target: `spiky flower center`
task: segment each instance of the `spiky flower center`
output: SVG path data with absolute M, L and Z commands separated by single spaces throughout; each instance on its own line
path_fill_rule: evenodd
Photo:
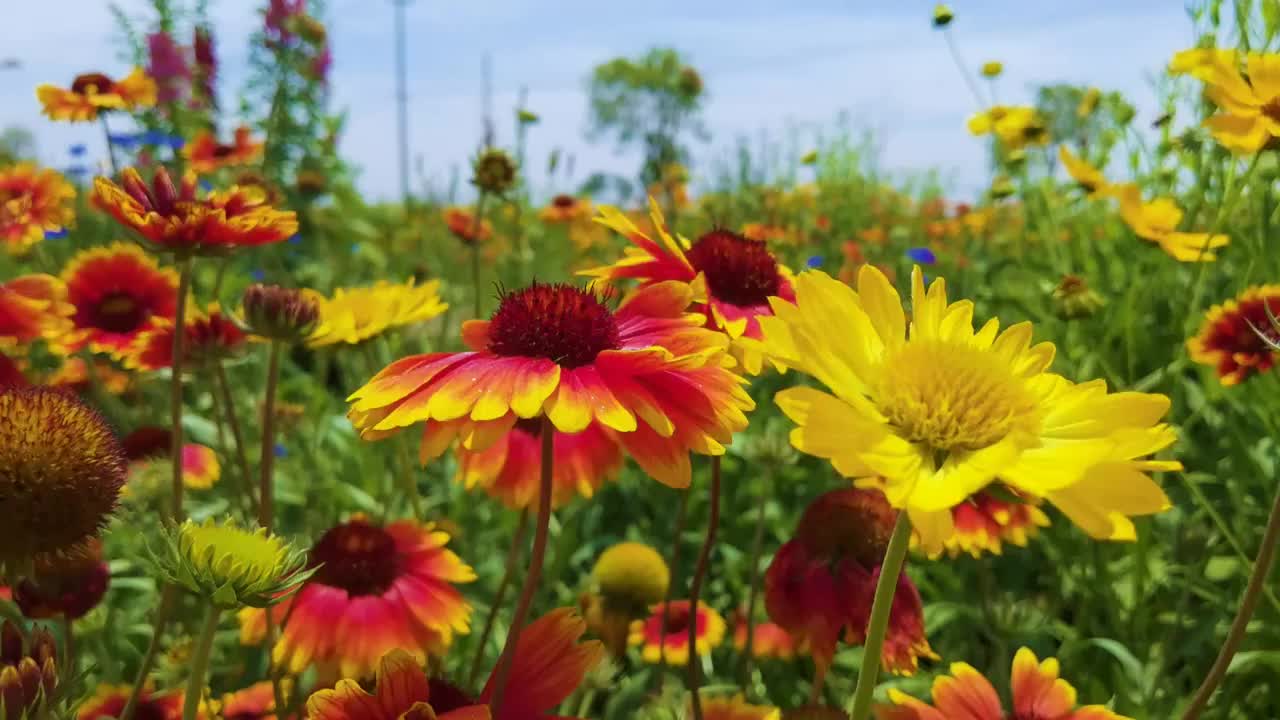
M 99 329 L 114 333 L 129 333 L 139 328 L 149 316 L 147 308 L 130 293 L 122 290 L 105 295 L 94 307 L 90 323 Z
M 778 293 L 780 282 L 778 263 L 763 241 L 752 240 L 726 230 L 713 230 L 699 238 L 685 254 L 694 269 L 704 274 L 711 294 L 717 299 L 737 306 L 753 306 L 767 303 L 767 298 Z
M 489 327 L 489 350 L 497 355 L 549 359 L 566 368 L 577 368 L 592 363 L 601 351 L 620 348 L 619 330 L 613 314 L 595 293 L 571 285 L 534 283 L 527 288 L 503 294 L 499 308 L 492 317 Z
M 80 95 L 90 95 L 103 93 L 113 86 L 114 82 L 108 75 L 95 72 L 78 75 L 74 79 L 71 87 L 71 91 Z
M 327 530 L 310 552 L 310 566 L 320 565 L 319 569 L 313 577 L 313 581 L 345 590 L 352 596 L 379 595 L 387 591 L 399 576 L 401 568 L 394 538 L 384 530 L 363 520 L 354 520 Z
M 998 442 L 1032 415 L 1035 404 L 1007 362 L 994 353 L 961 344 L 937 340 L 911 340 L 886 359 L 884 375 L 877 394 L 879 408 L 904 437 L 937 453 L 978 450 Z
M 263 531 L 256 532 L 228 524 L 211 524 L 199 525 L 189 522 L 182 527 L 181 538 L 186 554 L 196 568 L 221 581 L 236 580 L 249 583 L 275 579 L 281 572 L 280 562 L 283 548 L 282 540 Z

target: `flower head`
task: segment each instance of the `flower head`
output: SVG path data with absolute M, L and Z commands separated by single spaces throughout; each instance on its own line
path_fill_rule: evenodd
M 7 518 L 0 526 L 0 577 L 21 573 L 40 557 L 82 552 L 90 539 L 96 536 L 116 507 L 125 478 L 125 461 L 119 441 L 101 416 L 69 393 L 44 387 L 0 388 L 0 517 Z
M 223 608 L 236 608 L 240 606 L 263 607 L 278 602 L 310 577 L 310 572 L 300 571 L 305 558 L 285 541 L 261 528 L 250 530 L 238 526 L 231 519 L 219 524 L 210 519 L 201 524 L 188 520 L 168 533 L 164 547 L 152 556 L 162 574 L 171 582 L 178 584 Z
M 62 273 L 69 301 L 76 309 L 71 318 L 75 328 L 60 342 L 68 353 L 87 347 L 94 352 L 102 352 L 120 356 L 151 324 L 154 317 L 173 319 L 176 311 L 178 276 L 172 269 L 160 268 L 154 259 L 135 244 L 117 243 L 110 246 L 83 250 L 70 260 Z
M 222 312 L 217 303 L 212 303 L 204 313 L 196 311 L 189 313 L 184 324 L 184 367 L 190 369 L 208 364 L 235 355 L 250 339 L 231 318 Z M 125 367 L 136 370 L 153 371 L 173 366 L 173 337 L 176 325 L 172 319 L 154 316 L 152 321 L 121 353 Z
M 225 254 L 239 248 L 281 242 L 297 232 L 298 224 L 295 212 L 277 210 L 265 204 L 265 194 L 259 188 L 235 186 L 224 192 L 214 192 L 203 198 L 197 197 L 195 174 L 188 173 L 176 188 L 164 167 L 156 170 L 151 188 L 147 187 L 135 168 L 125 168 L 121 186 L 104 177 L 95 178 L 94 201 L 121 225 L 132 230 L 156 250 L 173 253 L 180 256 Z
M 289 616 L 272 654 L 274 662 L 291 673 L 299 673 L 315 663 L 326 677 L 365 677 L 372 673 L 382 655 L 398 647 L 408 651 L 420 664 L 428 654 L 442 654 L 450 645 L 455 632 L 467 633 L 471 608 L 453 584 L 474 581 L 474 571 L 445 546 L 450 535 L 407 519 L 380 526 L 360 516 L 329 529 L 311 548 L 308 567 L 316 572 L 294 596 L 270 609 L 278 623 Z M 252 612 L 241 615 L 245 628 L 265 626 L 265 616 Z M 247 631 L 243 639 L 261 642 L 261 634 Z
M 252 284 L 244 292 L 242 302 L 246 324 L 256 334 L 276 340 L 295 341 L 309 336 L 319 320 L 319 300 L 312 294 L 308 294 L 303 291 L 272 285 Z
M 273 686 L 270 680 L 258 682 L 248 687 L 222 696 L 219 716 L 228 720 L 277 720 Z
M 157 99 L 157 85 L 140 67 L 136 67 L 127 77 L 117 81 L 101 73 L 88 73 L 76 76 L 68 89 L 49 84 L 40 85 L 36 90 L 36 95 L 42 106 L 43 113 L 53 121 L 84 122 L 96 120 L 100 112 L 145 108 L 154 106 Z
M 536 508 L 538 501 L 540 442 L 540 422 L 533 420 L 519 421 L 505 434 L 482 452 L 459 447 L 457 454 L 458 465 L 456 480 L 470 489 L 478 487 L 512 509 Z M 577 496 L 590 498 L 601 485 L 620 470 L 623 460 L 622 451 L 617 442 L 600 426 L 592 425 L 580 433 L 556 433 L 552 441 L 556 459 L 553 469 L 552 505 L 559 508 Z
M 1063 277 L 1059 284 L 1054 290 L 1052 296 L 1057 314 L 1066 319 L 1077 319 L 1091 316 L 1099 310 L 1106 304 L 1106 300 L 1090 287 L 1084 277 L 1068 274 Z
M 148 34 L 146 38 L 149 59 L 147 73 L 157 84 L 157 100 L 161 103 L 170 103 L 181 99 L 191 77 L 191 71 L 184 51 L 168 32 L 161 31 Z
M 1242 75 L 1235 51 L 1210 48 L 1184 52 L 1175 57 L 1171 70 L 1189 72 L 1206 83 L 1206 95 L 1219 109 L 1218 113 L 1205 120 L 1204 124 L 1223 147 L 1235 153 L 1248 154 L 1256 153 L 1280 136 L 1280 54 L 1250 52 L 1244 58 L 1246 73 Z
M 517 168 L 515 162 L 507 152 L 497 148 L 490 147 L 482 150 L 473 162 L 473 176 L 471 182 L 483 191 L 502 196 L 515 185 L 517 178 Z
M 746 702 L 742 695 L 721 697 L 709 697 L 701 698 L 703 720 L 781 720 L 781 712 L 778 708 L 770 706 L 753 705 Z
M 142 471 L 142 467 L 153 461 L 164 460 L 166 473 L 169 468 L 168 461 L 172 452 L 172 434 L 169 429 L 155 426 L 143 426 L 123 437 L 122 443 L 129 468 L 131 479 Z M 185 487 L 197 490 L 210 488 L 220 479 L 221 469 L 216 453 L 209 447 L 189 442 L 182 447 L 183 482 Z
M 1112 194 L 1114 187 L 1099 169 L 1074 154 L 1064 145 L 1059 145 L 1059 158 L 1068 173 L 1077 184 L 1086 191 L 1089 197 L 1102 197 Z
M 540 216 L 543 221 L 553 223 L 573 223 L 587 218 L 591 212 L 591 203 L 589 199 L 575 197 L 571 195 L 559 194 L 552 198 L 551 202 L 540 212 Z
M 307 342 L 308 347 L 321 347 L 340 343 L 355 344 L 378 335 L 388 330 L 427 321 L 442 314 L 449 307 L 439 297 L 439 281 L 431 281 L 419 286 L 411 279 L 402 284 L 380 281 L 369 287 L 338 288 L 330 298 L 318 297 L 319 319 Z
M 939 3 L 934 7 L 932 23 L 935 28 L 945 28 L 954 20 L 954 14 L 951 8 L 947 4 Z
M 55 341 L 64 336 L 71 328 L 70 316 L 74 313 L 74 307 L 67 302 L 67 288 L 61 280 L 50 275 L 33 274 L 18 277 L 0 284 L 0 349 L 22 348 L 38 340 Z
M 776 623 L 751 623 L 751 654 L 756 659 L 774 659 L 791 660 L 803 649 L 789 632 Z M 748 625 L 745 611 L 736 611 L 731 615 L 730 622 L 733 626 L 733 645 L 736 650 L 746 651 Z
M 55 642 L 48 630 L 42 628 L 34 631 L 26 639 L 20 629 L 6 619 L 0 625 L 0 718 L 7 720 L 41 717 L 58 686 L 58 673 Z
M 682 666 L 687 664 L 690 658 L 689 639 L 690 624 L 696 628 L 694 654 L 700 657 L 708 654 L 722 643 L 726 632 L 726 623 L 717 611 L 699 600 L 695 611 L 688 600 L 677 600 L 670 603 L 655 603 L 647 619 L 632 622 L 629 640 L 630 645 L 641 647 L 643 661 L 656 665 L 664 656 L 668 664 Z M 664 632 L 664 614 L 666 619 Z
M 584 274 L 612 281 L 634 277 L 643 288 L 672 280 L 689 284 L 698 310 L 708 314 L 711 326 L 724 332 L 731 338 L 746 370 L 754 375 L 761 371 L 763 355 L 759 345 L 760 332 L 758 318 L 772 313 L 768 303 L 772 295 L 794 300 L 788 271 L 780 265 L 763 240 L 753 240 L 727 230 L 712 230 L 691 243 L 682 237 L 669 235 L 657 203 L 651 199 L 651 218 L 658 235 L 657 242 L 642 232 L 623 214 L 609 206 L 602 207 L 599 222 L 624 235 L 634 246 L 626 249 L 624 258 L 613 264 L 583 271 Z
M 1192 361 L 1214 367 L 1221 383 L 1228 386 L 1238 384 L 1253 375 L 1269 371 L 1275 363 L 1277 353 L 1259 332 L 1274 340 L 1277 334 L 1270 321 L 1269 315 L 1280 315 L 1280 285 L 1263 285 L 1248 287 L 1235 298 L 1214 306 L 1208 311 L 1199 332 L 1186 343 Z
M 492 237 L 493 229 L 489 221 L 482 219 L 477 225 L 475 213 L 468 209 L 457 207 L 450 207 L 442 210 L 442 217 L 448 229 L 454 236 L 465 244 L 470 245 L 487 240 Z
M 1176 229 L 1183 219 L 1183 212 L 1172 199 L 1162 198 L 1147 202 L 1142 199 L 1140 190 L 1136 184 L 1129 183 L 1117 187 L 1114 191 L 1120 202 L 1121 218 L 1139 238 L 1156 243 L 1168 254 L 1181 262 L 1214 261 L 1217 256 L 1212 250 L 1229 245 L 1229 237 L 1223 234 L 1193 233 L 1180 232 Z
M 71 620 L 81 618 L 101 602 L 109 585 L 110 571 L 102 556 L 101 543 L 95 540 L 87 544 L 83 552 L 65 556 L 45 557 L 36 562 L 30 575 L 21 579 L 13 588 L 13 599 L 26 617 L 40 619 L 64 618 Z
M 183 155 L 187 158 L 190 169 L 199 174 L 208 174 L 224 167 L 246 165 L 259 161 L 264 150 L 264 143 L 252 139 L 251 130 L 246 126 L 240 126 L 235 131 L 233 139 L 230 143 L 221 143 L 211 130 L 203 130 L 183 147 Z
M 111 685 L 103 684 L 98 686 L 93 695 L 80 706 L 77 715 L 77 720 L 108 720 L 120 718 L 126 704 L 132 692 L 132 687 L 125 685 Z M 183 707 L 183 694 L 179 692 L 158 694 L 145 689 L 140 693 L 133 717 L 148 720 L 181 720 Z
M 464 322 L 462 336 L 470 351 L 412 356 L 393 362 L 352 395 L 349 416 L 366 439 L 376 439 L 418 422 L 426 422 L 420 456 L 425 460 L 438 456 L 457 438 L 466 449 L 483 451 L 520 420 L 546 416 L 557 432 L 580 433 L 594 423 L 607 427 L 644 470 L 663 483 L 684 488 L 690 481 L 689 451 L 720 455 L 733 433 L 746 427 L 745 410 L 754 406 L 742 386 L 746 382 L 725 367 L 725 336 L 703 328 L 704 316 L 684 313 L 693 292 L 683 283 L 662 283 L 643 288 L 613 310 L 592 292 L 573 286 L 535 283 L 521 290 L 506 292 L 491 320 Z
M 984 553 L 1001 554 L 1005 543 L 1010 543 L 1022 547 L 1026 546 L 1029 539 L 1037 534 L 1040 527 L 1049 526 L 1049 519 L 1037 505 L 1025 499 L 1006 499 L 981 490 L 966 501 L 952 508 L 953 533 L 943 541 L 947 553 L 953 558 L 963 552 L 978 558 Z
M 893 705 L 875 707 L 876 720 L 946 720 L 961 718 L 976 720 L 1033 719 L 1064 720 L 1132 720 L 1098 705 L 1077 707 L 1076 689 L 1060 677 L 1059 662 L 1053 658 L 1040 661 L 1030 649 L 1023 647 L 1015 655 L 1010 679 L 1013 713 L 1006 713 L 999 697 L 991 683 L 968 663 L 958 662 L 951 665 L 951 675 L 935 678 L 932 688 L 932 706 L 895 689 L 888 690 Z
M 1042 145 L 1048 142 L 1049 137 L 1045 121 L 1034 107 L 1026 106 L 1010 106 L 996 105 L 971 117 L 968 121 L 968 128 L 971 134 L 977 136 L 989 134 L 995 135 L 1006 150 L 1017 150 L 1030 145 Z
M 58 232 L 71 225 L 75 217 L 72 202 L 75 197 L 75 189 L 57 170 L 42 168 L 30 163 L 20 163 L 0 169 L 0 243 L 10 254 L 21 254 L 44 239 L 47 232 Z
M 780 407 L 798 426 L 790 436 L 797 449 L 830 460 L 836 469 L 861 485 L 881 487 L 893 507 L 906 509 L 926 551 L 938 552 L 954 528 L 951 509 L 987 486 L 998 482 L 1033 500 L 1047 499 L 1096 539 L 1133 539 L 1132 517 L 1168 509 L 1167 497 L 1146 472 L 1181 469 L 1179 462 L 1143 459 L 1175 442 L 1173 430 L 1159 421 L 1171 404 L 1166 396 L 1134 392 L 1109 393 L 1101 380 L 1077 384 L 1047 371 L 1055 351 L 1052 343 L 1031 344 L 1031 325 L 1025 322 L 1000 331 L 994 318 L 975 332 L 970 301 L 948 303 L 942 278 L 926 289 L 918 267 L 913 273 L 912 316 L 909 323 L 898 294 L 879 271 L 864 265 L 855 290 L 818 272 L 806 272 L 797 279 L 797 304 L 774 300 L 775 317 L 762 320 L 768 347 L 782 363 L 817 377 L 834 395 L 811 388 L 790 388 L 775 396 Z
M 983 63 L 980 69 L 982 76 L 989 78 L 995 78 L 1002 74 L 1003 70 L 1003 64 L 998 61 L 988 61 Z

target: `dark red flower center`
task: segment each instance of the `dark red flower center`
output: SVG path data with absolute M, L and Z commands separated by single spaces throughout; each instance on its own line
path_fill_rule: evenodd
M 214 147 L 212 153 L 215 158 L 225 158 L 231 155 L 235 152 L 236 148 L 235 146 L 221 143 L 217 143 Z
M 555 196 L 552 201 L 553 206 L 562 209 L 572 208 L 576 203 L 576 199 L 569 195 L 561 194 Z
M 683 605 L 673 605 L 667 610 L 668 614 L 666 624 L 666 632 L 668 636 L 682 636 L 687 633 L 691 624 L 694 623 L 694 618 L 688 607 Z
M 399 558 L 394 538 L 383 529 L 362 520 L 353 520 L 328 530 L 310 551 L 310 562 L 313 567 L 319 564 L 319 568 L 312 581 L 346 590 L 351 596 L 380 595 L 389 589 L 400 573 Z
M 71 91 L 79 95 L 99 94 L 107 91 L 114 83 L 110 77 L 104 74 L 93 72 L 79 75 L 75 77 L 71 87 Z
M 514 428 L 527 434 L 535 438 L 539 438 L 541 434 L 543 421 L 541 417 L 533 418 L 521 418 L 517 419 Z
M 429 683 L 429 702 L 433 710 L 438 714 L 443 714 L 469 706 L 477 704 L 476 700 L 459 687 L 445 680 L 438 678 L 430 678 Z
M 619 330 L 613 314 L 595 293 L 571 285 L 534 283 L 528 287 L 514 292 L 503 293 L 499 307 L 491 319 L 489 329 L 489 350 L 497 355 L 549 359 L 566 368 L 575 368 L 592 363 L 601 351 L 620 348 Z
M 118 291 L 104 295 L 94 307 L 90 323 L 95 327 L 109 332 L 122 334 L 132 332 L 140 328 L 150 315 L 146 307 L 127 291 Z
M 147 426 L 135 430 L 122 440 L 126 460 L 133 461 L 167 456 L 171 453 L 172 435 L 168 429 L 154 426 Z
M 778 293 L 780 285 L 778 263 L 763 241 L 755 241 L 726 230 L 714 230 L 698 238 L 686 255 L 694 269 L 704 273 L 710 292 L 717 299 L 737 306 L 753 306 L 767 303 L 767 298 Z
M 133 714 L 134 720 L 168 720 L 172 716 L 161 703 L 153 700 L 143 700 L 138 703 Z M 123 705 L 114 717 L 118 717 L 120 712 L 124 710 Z

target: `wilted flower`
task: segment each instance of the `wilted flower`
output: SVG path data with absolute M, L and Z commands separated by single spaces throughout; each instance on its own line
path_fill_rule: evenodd
M 43 557 L 34 564 L 31 574 L 21 579 L 12 589 L 14 601 L 26 617 L 40 619 L 64 618 L 71 620 L 81 618 L 100 603 L 106 593 L 110 579 L 110 569 L 103 560 L 100 540 L 95 539 L 86 545 L 84 551 L 66 556 Z

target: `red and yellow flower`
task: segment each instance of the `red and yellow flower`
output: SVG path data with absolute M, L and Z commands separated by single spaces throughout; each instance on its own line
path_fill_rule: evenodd
M 758 659 L 771 659 L 790 660 L 796 657 L 800 650 L 794 637 L 778 624 L 770 622 L 754 623 L 751 629 L 751 656 Z M 748 628 L 745 612 L 735 611 L 729 620 L 734 625 L 733 646 L 737 651 L 746 651 Z
M 105 720 L 119 718 L 133 689 L 127 685 L 113 685 L 103 684 L 98 686 L 93 695 L 80 706 L 77 715 L 77 720 Z M 157 694 L 145 689 L 139 695 L 138 704 L 134 711 L 134 717 L 150 720 L 181 720 L 183 705 L 183 694 L 179 692 Z
M 70 317 L 76 309 L 67 301 L 67 289 L 62 281 L 50 275 L 32 274 L 15 278 L 0 285 L 0 349 L 22 348 L 38 340 L 56 341 L 65 335 L 72 326 Z
M 215 134 L 209 130 L 202 130 L 191 141 L 184 145 L 182 152 L 187 159 L 189 168 L 194 172 L 200 174 L 211 173 L 224 167 L 250 164 L 260 159 L 264 150 L 264 142 L 253 141 L 250 128 L 241 125 L 235 131 L 233 141 L 229 144 L 219 142 Z
M 75 352 L 87 346 L 90 350 L 120 356 L 151 323 L 153 317 L 172 319 L 176 311 L 178 276 L 172 269 L 160 268 L 152 257 L 135 244 L 117 243 L 110 246 L 81 251 L 69 261 L 62 274 L 70 303 L 76 308 L 72 320 L 75 328 L 62 341 L 67 352 Z
M 701 698 L 702 720 L 781 720 L 781 712 L 778 708 L 771 706 L 752 705 L 746 702 L 742 695 L 723 697 L 707 697 Z
M 657 202 L 651 200 L 651 217 L 660 241 L 652 240 L 614 207 L 602 206 L 600 222 L 625 236 L 635 246 L 626 248 L 624 257 L 613 264 L 583 271 L 587 275 L 613 281 L 630 278 L 640 281 L 640 288 L 672 281 L 688 284 L 699 311 L 709 315 L 710 326 L 727 334 L 748 373 L 757 374 L 762 370 L 763 352 L 759 342 L 761 336 L 758 317 L 773 314 L 768 302 L 771 295 L 794 300 L 789 272 L 778 263 L 763 241 L 749 239 L 726 230 L 712 230 L 691 244 L 682 237 L 669 234 Z
M 952 508 L 954 531 L 952 535 L 944 540 L 946 552 L 953 557 L 965 552 L 976 558 L 985 553 L 1002 554 L 1004 543 L 1010 543 L 1025 548 L 1029 539 L 1038 533 L 1039 528 L 1048 526 L 1050 521 L 1043 511 L 1028 498 L 1017 501 L 1003 499 L 987 492 L 978 492 L 965 502 Z
M 224 694 L 221 700 L 218 716 L 227 720 L 277 720 L 273 686 L 271 681 L 262 681 L 235 692 Z
M 675 600 L 668 605 L 660 602 L 654 605 L 648 618 L 634 621 L 630 628 L 629 645 L 640 646 L 642 658 L 645 662 L 656 664 L 665 656 L 665 662 L 672 665 L 686 665 L 690 659 L 689 636 L 690 624 L 696 628 L 694 654 L 700 657 L 708 654 L 722 644 L 726 631 L 726 624 L 722 616 L 707 604 L 699 601 L 696 611 L 692 611 L 689 600 Z
M 89 392 L 95 383 L 103 390 L 113 395 L 122 395 L 130 389 L 133 379 L 130 374 L 119 369 L 105 358 L 94 358 L 91 368 L 84 358 L 79 356 L 64 357 L 61 364 L 43 378 L 42 383 L 49 386 L 66 388 L 80 394 Z
M 131 474 L 136 473 L 140 466 L 148 462 L 171 457 L 172 447 L 172 434 L 169 429 L 152 426 L 145 426 L 135 430 L 121 440 Z M 209 447 L 194 443 L 186 443 L 182 449 L 183 486 L 192 489 L 208 489 L 220 480 L 221 467 L 215 452 Z
M 953 663 L 950 667 L 951 674 L 935 678 L 932 688 L 932 704 L 925 703 L 894 688 L 889 689 L 889 697 L 893 704 L 875 707 L 876 720 L 1052 720 L 1133 720 L 1099 705 L 1077 706 L 1077 693 L 1074 687 L 1060 677 L 1059 662 L 1052 657 L 1041 662 L 1030 649 L 1023 647 L 1015 654 L 1010 681 L 1013 712 L 1006 712 L 999 696 L 990 682 L 973 667 L 963 662 Z
M 555 195 L 551 201 L 540 213 L 540 217 L 544 222 L 555 223 L 573 223 L 587 218 L 591 212 L 591 202 L 587 199 L 565 194 Z
M 505 294 L 491 320 L 464 322 L 462 336 L 470 351 L 410 356 L 394 362 L 350 396 L 350 417 L 365 439 L 377 439 L 419 422 L 425 422 L 420 458 L 425 461 L 438 456 L 457 438 L 468 450 L 483 451 L 512 429 L 518 420 L 545 417 L 553 431 L 579 434 L 596 422 L 612 431 L 629 454 L 654 478 L 673 487 L 687 487 L 690 480 L 689 451 L 719 456 L 734 433 L 747 427 L 744 411 L 754 407 L 741 379 L 726 367 L 726 336 L 704 328 L 705 317 L 684 312 L 693 296 L 688 283 L 668 282 L 642 288 L 613 311 L 593 293 L 568 285 L 536 284 Z
M 278 627 L 284 628 L 272 652 L 273 662 L 294 675 L 315 664 L 325 678 L 360 678 L 372 675 L 382 655 L 400 647 L 421 665 L 429 654 L 440 655 L 450 646 L 455 633 L 468 633 L 471 608 L 453 584 L 475 581 L 475 572 L 446 546 L 450 536 L 431 525 L 405 519 L 382 526 L 358 516 L 329 530 L 312 546 L 309 564 L 320 569 L 295 595 L 271 608 Z M 265 611 L 242 610 L 242 640 L 249 644 L 261 643 L 265 629 Z
M 184 366 L 188 369 L 234 355 L 251 339 L 230 317 L 223 313 L 217 303 L 211 303 L 206 312 L 195 311 L 188 313 L 184 327 Z M 131 343 L 120 352 L 125 367 L 134 370 L 153 371 L 173 366 L 173 338 L 176 326 L 173 319 L 154 315 L 147 328 L 138 334 Z
M 1214 306 L 1208 311 L 1199 332 L 1186 343 L 1192 361 L 1214 367 L 1222 385 L 1236 385 L 1254 375 L 1271 370 L 1276 360 L 1276 352 L 1258 333 L 1263 333 L 1275 340 L 1276 333 L 1268 315 L 1280 316 L 1280 285 L 1261 285 L 1247 288 L 1235 298 Z
M 141 67 L 135 67 L 129 75 L 117 81 L 101 73 L 88 73 L 76 76 L 68 89 L 49 84 L 43 84 L 37 87 L 36 94 L 46 116 L 55 121 L 84 122 L 96 120 L 100 112 L 128 110 L 151 107 L 156 104 L 157 88 L 155 81 L 147 75 Z
M 41 169 L 30 163 L 20 163 L 0 169 L 0 243 L 12 254 L 20 254 L 44 239 L 46 231 L 60 231 L 73 222 L 75 214 L 71 204 L 75 197 L 75 189 L 59 172 L 48 168 Z
M 455 479 L 469 489 L 479 488 L 492 497 L 512 509 L 537 508 L 541 444 L 539 422 L 532 420 L 519 421 L 506 433 L 485 450 L 477 451 L 462 447 L 457 450 L 458 467 Z M 581 433 L 556 433 L 553 439 L 555 459 L 553 470 L 552 507 L 557 508 L 578 496 L 590 498 L 605 481 L 616 474 L 623 464 L 622 450 L 608 432 L 594 423 Z
M 489 221 L 482 219 L 478 225 L 473 211 L 459 207 L 450 207 L 442 211 L 442 217 L 448 229 L 456 238 L 469 245 L 485 241 L 492 237 L 493 229 Z
M 123 226 L 132 230 L 157 250 L 171 252 L 184 257 L 195 255 L 219 255 L 241 248 L 281 242 L 297 232 L 298 222 L 295 212 L 276 210 L 265 203 L 265 194 L 260 188 L 235 186 L 224 192 L 212 192 L 203 198 L 197 197 L 195 173 L 185 174 L 180 187 L 175 187 L 164 167 L 157 170 L 149 189 L 135 168 L 123 170 L 121 186 L 104 177 L 95 178 L 93 201 Z

